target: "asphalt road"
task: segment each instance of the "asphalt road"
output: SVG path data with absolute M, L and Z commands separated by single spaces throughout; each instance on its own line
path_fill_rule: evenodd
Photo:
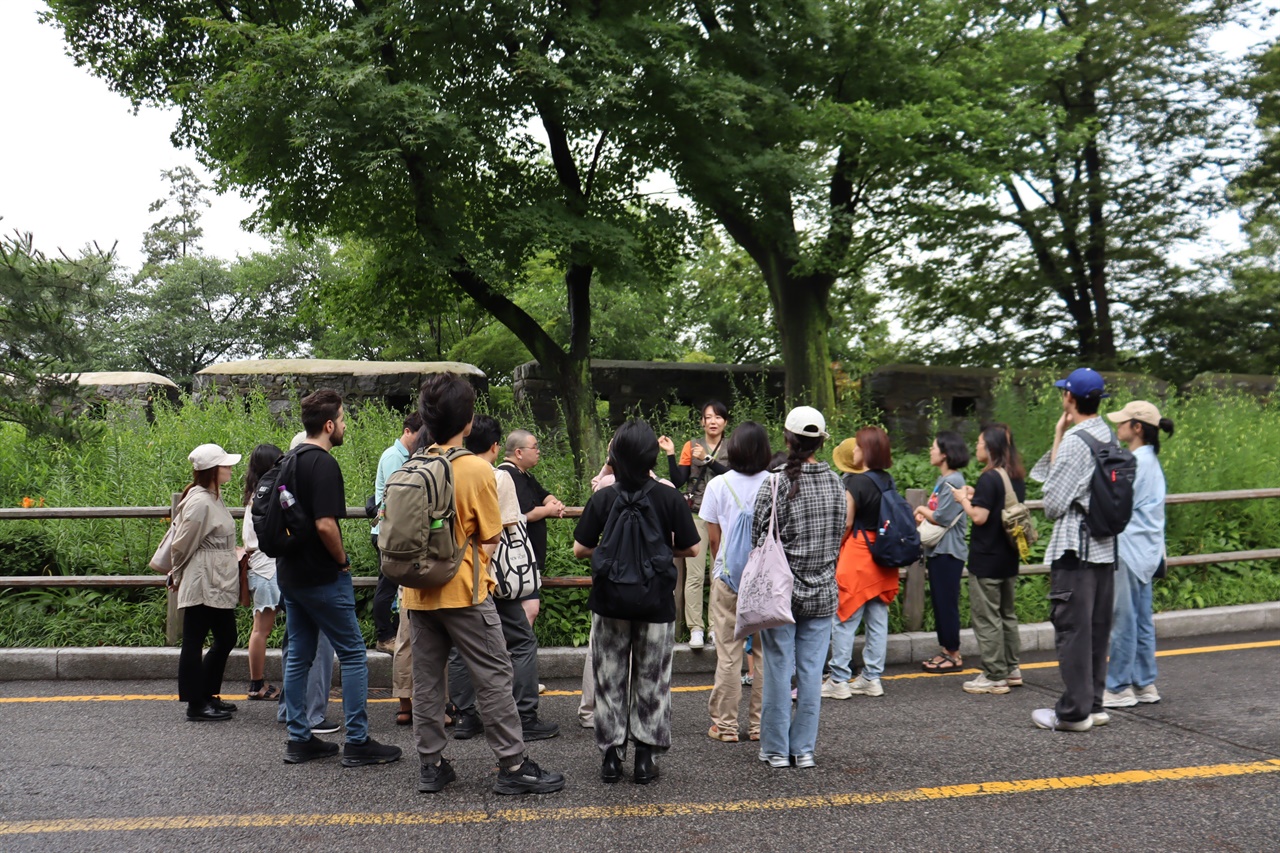
M 1159 662 L 1162 703 L 1113 713 L 1112 725 L 1079 735 L 1033 729 L 1029 713 L 1052 702 L 1061 686 L 1054 666 L 1024 669 L 1027 685 L 1004 696 L 968 696 L 956 675 L 917 677 L 911 668 L 890 668 L 885 697 L 823 702 L 817 770 L 772 770 L 756 760 L 757 744 L 724 744 L 707 739 L 706 689 L 675 693 L 674 747 L 661 761 L 662 779 L 648 786 L 600 784 L 592 734 L 576 725 L 577 696 L 544 695 L 541 714 L 563 726 L 561 737 L 529 746 L 535 761 L 565 773 L 570 783 L 561 794 L 503 798 L 489 791 L 495 764 L 483 740 L 452 743 L 449 753 L 460 779 L 439 795 L 418 795 L 410 731 L 393 725 L 393 702 L 370 704 L 374 736 L 404 747 L 408 759 L 385 767 L 343 769 L 336 759 L 292 767 L 281 762 L 286 735 L 274 719 L 274 704 L 242 702 L 235 722 L 189 725 L 177 700 L 109 697 L 170 695 L 174 682 L 0 682 L 0 720 L 7 738 L 0 768 L 0 851 L 154 850 L 195 847 L 229 850 L 591 850 L 652 851 L 1001 850 L 1272 851 L 1280 849 L 1280 633 L 1195 638 L 1166 644 Z M 677 678 L 680 687 L 700 688 L 708 678 Z M 548 684 L 552 691 L 577 689 L 566 682 Z M 1029 655 L 1024 663 L 1053 661 L 1043 654 Z

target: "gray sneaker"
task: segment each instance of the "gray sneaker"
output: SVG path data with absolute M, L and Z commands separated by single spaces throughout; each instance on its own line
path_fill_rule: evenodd
M 758 754 L 758 759 L 762 762 L 768 763 L 773 768 L 789 768 L 791 765 L 789 756 L 766 753 L 762 748 Z
M 810 769 L 816 767 L 816 761 L 813 753 L 808 753 L 793 757 L 795 767 L 799 769 Z
M 1154 683 L 1143 687 L 1139 687 L 1134 691 L 1136 699 L 1138 703 L 1147 704 L 1157 703 L 1161 701 L 1161 697 Z
M 880 679 L 867 679 L 861 672 L 849 685 L 850 693 L 854 695 L 860 695 L 876 697 L 883 696 L 884 692 Z

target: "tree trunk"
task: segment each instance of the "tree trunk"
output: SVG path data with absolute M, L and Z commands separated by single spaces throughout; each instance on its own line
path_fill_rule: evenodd
M 789 405 L 810 405 L 822 412 L 825 417 L 834 417 L 836 406 L 828 336 L 831 320 L 827 306 L 831 283 L 809 277 L 800 278 L 785 274 L 767 277 L 775 311 L 785 372 L 785 394 Z

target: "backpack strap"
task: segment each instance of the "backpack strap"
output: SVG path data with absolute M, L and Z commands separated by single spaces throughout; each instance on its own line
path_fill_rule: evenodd
M 474 535 L 468 538 L 468 542 L 471 546 L 472 551 L 473 569 L 473 594 L 472 605 L 474 606 L 480 603 L 479 589 L 481 580 L 481 564 L 479 556 L 479 546 L 477 538 Z
M 736 493 L 727 477 L 724 480 L 726 486 L 731 493 L 736 505 L 740 512 L 744 510 L 743 505 L 739 497 Z

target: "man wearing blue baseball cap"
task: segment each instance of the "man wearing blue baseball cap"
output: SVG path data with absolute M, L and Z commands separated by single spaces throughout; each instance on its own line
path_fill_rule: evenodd
M 1053 447 L 1035 465 L 1029 476 L 1044 483 L 1044 515 L 1055 522 L 1044 559 L 1051 567 L 1051 618 L 1055 628 L 1060 673 L 1066 688 L 1054 708 L 1037 709 L 1032 716 L 1036 727 L 1080 733 L 1110 721 L 1102 706 L 1114 596 L 1115 536 L 1093 536 L 1086 523 L 1096 462 L 1087 435 L 1104 444 L 1115 443 L 1114 435 L 1099 414 L 1100 402 L 1107 396 L 1103 376 L 1089 368 L 1079 368 L 1054 384 L 1062 390 L 1062 415 L 1056 425 Z

